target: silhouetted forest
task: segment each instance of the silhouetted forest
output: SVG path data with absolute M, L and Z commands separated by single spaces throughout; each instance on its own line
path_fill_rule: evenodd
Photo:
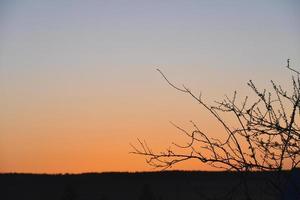
M 13 173 L 7 174 L 0 174 L 1 199 L 6 200 L 68 200 L 118 200 L 122 199 L 137 200 L 173 200 L 226 199 L 240 199 L 242 192 L 239 181 L 241 176 L 245 177 L 250 181 L 249 191 L 253 199 L 274 199 L 274 197 L 269 183 L 265 181 L 276 177 L 274 172 L 252 172 L 247 174 L 243 174 L 236 172 L 218 172 L 184 171 L 165 171 L 162 172 L 124 173 L 115 172 L 111 173 L 62 174 L 53 175 L 41 174 L 17 174 Z M 296 170 L 285 184 L 282 189 L 286 191 L 286 199 L 292 198 L 299 199 L 300 179 L 300 170 Z

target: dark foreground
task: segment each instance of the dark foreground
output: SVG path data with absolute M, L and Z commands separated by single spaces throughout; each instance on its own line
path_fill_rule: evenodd
M 246 178 L 248 185 L 247 191 L 252 199 L 300 199 L 300 182 L 299 169 L 292 176 L 287 171 L 285 175 L 289 175 L 289 180 L 282 184 L 280 189 L 285 193 L 281 196 L 277 193 L 269 180 L 275 180 L 276 175 L 275 172 L 265 173 L 257 173 L 246 174 L 223 172 L 191 172 L 175 171 L 159 172 L 137 173 L 93 173 L 73 175 L 46 175 L 24 174 L 0 174 L 0 199 L 5 200 L 122 200 L 183 200 L 216 199 L 245 199 L 245 190 L 242 177 Z

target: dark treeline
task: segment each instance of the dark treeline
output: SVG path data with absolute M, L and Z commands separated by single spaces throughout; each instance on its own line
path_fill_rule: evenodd
M 65 174 L 57 174 L 53 175 L 47 174 L 20 174 L 16 173 L 0 174 L 1 199 L 6 200 L 18 200 L 20 199 L 37 200 L 112 200 L 117 199 L 144 200 L 153 200 L 208 199 L 239 199 L 243 190 L 239 190 L 241 173 L 233 172 L 174 171 L 165 171 L 163 172 L 150 172 L 128 173 L 121 172 L 103 173 Z M 254 199 L 273 199 L 271 189 L 266 181 L 273 178 L 276 172 L 252 172 L 246 175 L 250 182 L 249 189 Z M 299 188 L 299 182 L 292 185 Z M 289 190 L 288 183 L 286 188 L 283 189 Z

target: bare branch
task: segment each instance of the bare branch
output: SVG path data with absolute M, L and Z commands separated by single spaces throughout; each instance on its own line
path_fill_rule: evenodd
M 157 70 L 171 87 L 190 96 L 199 103 L 202 108 L 209 112 L 215 121 L 223 127 L 224 131 L 228 135 L 224 138 L 211 138 L 208 133 L 203 131 L 191 120 L 192 131 L 189 131 L 171 122 L 171 124 L 183 134 L 189 140 L 184 144 L 172 143 L 174 150 L 170 147 L 165 151 L 158 153 L 153 152 L 148 146 L 146 142 L 142 142 L 138 139 L 138 146 L 131 145 L 134 151 L 132 153 L 145 156 L 148 164 L 156 168 L 167 169 L 178 163 L 192 159 L 196 159 L 202 162 L 219 169 L 238 171 L 242 172 L 253 171 L 275 171 L 280 172 L 284 170 L 291 170 L 299 167 L 300 163 L 300 77 L 300 72 L 290 67 L 290 60 L 288 59 L 286 68 L 298 77 L 292 77 L 292 85 L 291 90 L 287 91 L 273 81 L 271 83 L 273 87 L 273 91 L 259 90 L 251 79 L 247 84 L 253 92 L 257 99 L 251 103 L 246 96 L 241 104 L 237 104 L 238 98 L 237 92 L 235 91 L 232 98 L 226 97 L 221 101 L 215 101 L 215 105 L 209 105 L 202 100 L 201 93 L 198 97 L 189 89 L 183 85 L 181 88 L 170 82 L 160 69 Z M 236 123 L 230 124 L 224 119 L 224 114 L 232 116 Z M 246 181 L 244 186 L 247 186 Z

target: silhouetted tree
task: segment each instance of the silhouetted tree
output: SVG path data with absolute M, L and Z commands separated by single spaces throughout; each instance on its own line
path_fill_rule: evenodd
M 284 181 L 281 176 L 283 170 L 293 170 L 299 166 L 300 156 L 300 72 L 290 67 L 289 58 L 287 64 L 287 68 L 292 74 L 292 84 L 290 90 L 286 90 L 271 80 L 272 87 L 272 91 L 263 90 L 259 90 L 254 83 L 250 79 L 248 85 L 256 97 L 255 101 L 249 102 L 247 95 L 240 105 L 237 101 L 237 92 L 234 93 L 232 98 L 227 97 L 221 101 L 216 101 L 214 105 L 209 105 L 199 96 L 186 87 L 178 87 L 169 81 L 167 77 L 163 74 L 161 70 L 157 69 L 170 86 L 179 91 L 189 95 L 200 104 L 203 109 L 207 110 L 214 119 L 218 123 L 222 126 L 227 135 L 225 138 L 212 138 L 192 121 L 191 122 L 193 130 L 189 131 L 175 124 L 171 123 L 190 140 L 185 145 L 173 143 L 177 150 L 170 148 L 163 152 L 155 152 L 151 150 L 145 141 L 138 140 L 138 145 L 132 145 L 134 151 L 131 153 L 142 155 L 147 157 L 146 161 L 150 165 L 159 168 L 166 169 L 171 167 L 177 163 L 192 159 L 197 159 L 202 162 L 217 168 L 233 171 L 243 172 L 243 185 L 248 199 L 250 199 L 249 194 L 247 194 L 248 188 L 246 177 L 248 171 L 275 171 L 278 177 L 268 180 L 274 189 L 282 196 L 282 185 Z M 234 123 L 228 123 L 224 118 L 229 115 L 236 120 Z

